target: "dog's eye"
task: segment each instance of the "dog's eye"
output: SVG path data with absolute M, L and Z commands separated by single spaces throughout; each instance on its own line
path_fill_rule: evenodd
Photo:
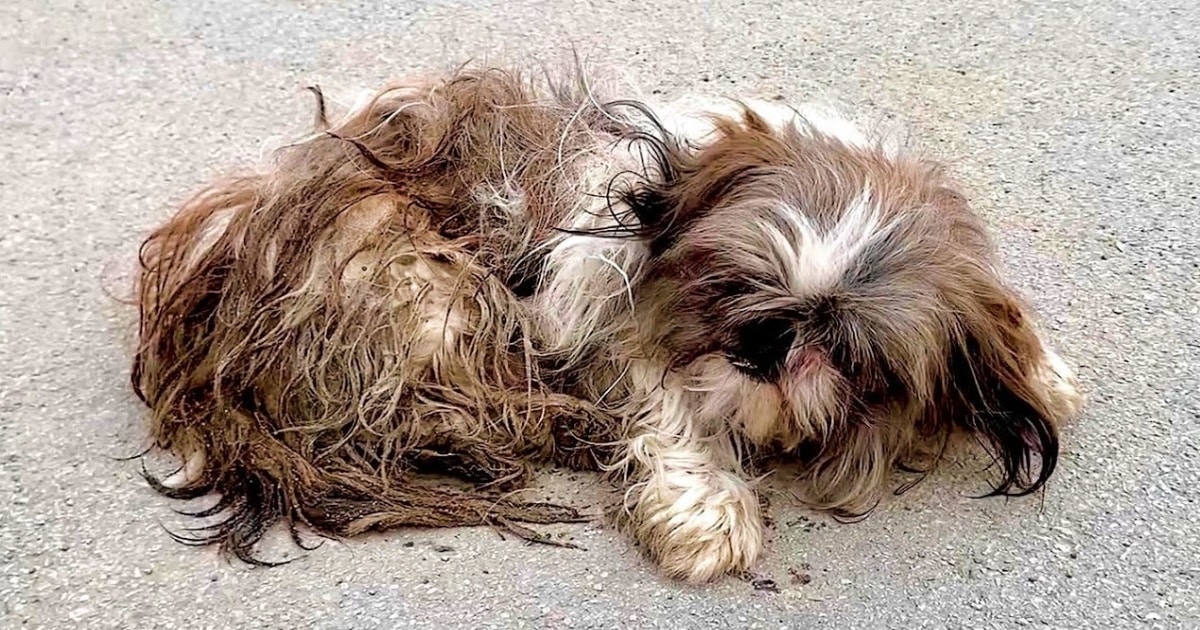
M 732 341 L 727 351 L 730 363 L 740 371 L 754 378 L 762 380 L 770 380 L 778 376 L 795 338 L 794 322 L 784 318 L 772 317 L 746 323 L 735 329 Z

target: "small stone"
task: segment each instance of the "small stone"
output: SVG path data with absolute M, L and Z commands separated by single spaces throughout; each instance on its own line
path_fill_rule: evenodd
M 794 568 L 788 571 L 791 575 L 791 582 L 801 586 L 809 584 L 812 582 L 812 578 L 809 573 L 795 570 Z
M 778 584 L 773 579 L 767 578 L 756 578 L 751 581 L 752 586 L 755 591 L 763 591 L 773 593 L 778 593 L 779 589 Z
M 595 591 L 599 591 L 598 592 L 603 590 L 603 584 L 601 583 L 594 583 L 592 587 Z

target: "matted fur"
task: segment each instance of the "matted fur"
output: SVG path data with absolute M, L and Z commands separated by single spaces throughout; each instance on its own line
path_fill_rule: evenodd
M 1028 308 L 999 277 L 986 228 L 936 164 L 886 148 L 833 112 L 756 103 L 688 107 L 600 99 L 580 75 L 536 80 L 505 70 L 467 68 L 443 77 L 399 83 L 330 122 L 322 99 L 317 133 L 278 152 L 270 166 L 210 185 L 146 241 L 142 249 L 140 340 L 132 383 L 151 409 L 155 444 L 184 458 L 183 470 L 156 488 L 179 498 L 219 492 L 226 519 L 200 536 L 247 560 L 266 527 L 281 519 L 336 536 L 398 526 L 500 525 L 537 540 L 521 523 L 579 520 L 570 507 L 518 500 L 505 492 L 522 486 L 536 461 L 610 471 L 626 490 L 620 521 L 669 575 L 700 582 L 749 566 L 762 551 L 762 521 L 751 478 L 771 455 L 801 462 L 803 494 L 816 506 L 851 515 L 870 510 L 895 467 L 914 457 L 937 456 L 954 433 L 976 436 L 1001 465 L 996 494 L 1024 494 L 1043 486 L 1055 467 L 1058 423 L 1077 413 L 1080 401 L 1070 372 L 1034 330 Z M 458 475 L 467 487 L 428 483 L 426 473 Z
M 469 71 L 436 83 L 392 86 L 324 133 L 281 150 L 266 170 L 220 181 L 186 204 L 180 213 L 151 236 L 142 248 L 141 343 L 133 369 L 134 386 L 154 412 L 151 426 L 156 443 L 188 458 L 203 457 L 203 468 L 169 493 L 178 496 L 218 491 L 233 514 L 210 535 L 245 560 L 267 524 L 279 518 L 339 535 L 399 525 L 447 526 L 512 521 L 550 522 L 579 519 L 575 510 L 502 498 L 500 494 L 412 488 L 408 478 L 423 470 L 454 473 L 498 491 L 521 485 L 530 460 L 555 458 L 579 467 L 596 468 L 599 443 L 615 438 L 607 418 L 584 403 L 546 389 L 529 359 L 528 314 L 508 285 L 519 285 L 526 253 L 580 203 L 579 169 L 626 124 L 590 101 L 581 85 L 542 86 L 500 71 Z

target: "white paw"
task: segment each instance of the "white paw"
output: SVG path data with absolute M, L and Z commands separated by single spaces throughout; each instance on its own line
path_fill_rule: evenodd
M 763 546 L 763 526 L 757 497 L 746 483 L 730 473 L 706 473 L 667 471 L 647 482 L 633 511 L 635 535 L 664 572 L 671 577 L 693 583 L 709 582 L 726 574 L 748 569 L 760 554 Z
M 1061 414 L 1060 420 L 1066 420 L 1076 417 L 1081 412 L 1085 402 L 1085 396 L 1082 392 L 1079 382 L 1073 371 L 1055 351 L 1045 348 L 1045 362 L 1041 368 L 1040 375 L 1043 383 Z
M 193 452 L 186 457 L 184 462 L 180 469 L 161 481 L 161 484 L 167 488 L 176 489 L 182 488 L 198 480 L 202 477 L 206 464 L 206 457 L 204 451 L 199 450 Z

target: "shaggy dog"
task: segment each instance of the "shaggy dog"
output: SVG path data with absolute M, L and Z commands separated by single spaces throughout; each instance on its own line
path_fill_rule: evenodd
M 1040 489 L 1056 466 L 1059 424 L 1078 413 L 1081 399 L 1071 373 L 1035 329 L 1029 309 L 999 275 L 987 229 L 937 164 L 870 136 L 833 109 L 755 101 L 683 101 L 659 105 L 601 98 L 579 72 L 554 80 L 493 68 L 464 68 L 444 76 L 399 82 L 334 116 L 318 90 L 318 128 L 311 136 L 277 151 L 270 165 L 211 184 L 150 236 L 141 249 L 140 336 L 131 380 L 150 410 L 154 443 L 183 458 L 182 469 L 154 486 L 174 498 L 220 493 L 221 502 L 200 515 L 226 517 L 199 537 L 252 562 L 254 544 L 277 520 L 337 537 L 390 527 L 493 524 L 538 540 L 526 524 L 578 520 L 570 507 L 513 499 L 535 462 L 608 471 L 625 491 L 618 520 L 666 574 L 697 583 L 750 567 L 764 547 L 763 519 L 753 480 L 769 456 L 798 463 L 803 496 L 814 506 L 841 514 L 866 513 L 887 486 L 890 472 L 913 461 L 935 462 L 952 436 L 967 435 L 986 447 L 999 466 L 993 494 L 1021 495 Z M 460 477 L 466 484 L 428 483 L 432 475 Z

